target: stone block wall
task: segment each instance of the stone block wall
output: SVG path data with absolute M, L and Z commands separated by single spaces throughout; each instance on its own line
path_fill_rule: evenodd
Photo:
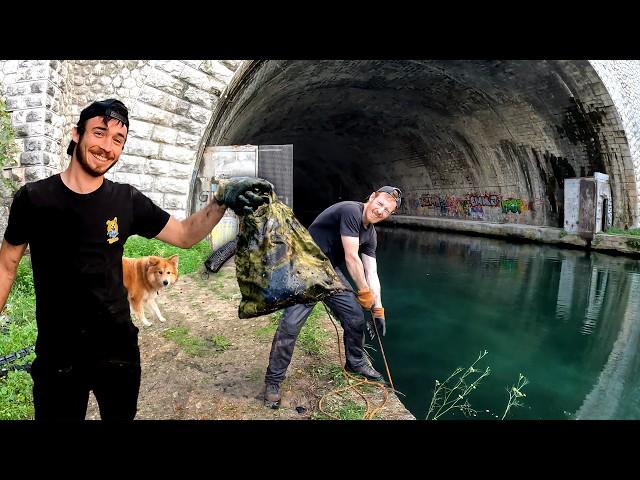
M 15 130 L 20 154 L 10 173 L 21 183 L 42 179 L 66 168 L 70 158 L 66 153 L 72 130 L 82 109 L 96 99 L 117 98 L 124 102 L 130 113 L 130 132 L 120 161 L 107 175 L 111 180 L 133 184 L 160 206 L 179 218 L 186 217 L 187 196 L 198 147 L 219 97 L 241 62 L 233 60 L 81 60 L 0 60 L 0 81 Z M 7 192 L 0 192 L 2 199 L 0 214 L 0 235 L 4 232 L 11 198 Z

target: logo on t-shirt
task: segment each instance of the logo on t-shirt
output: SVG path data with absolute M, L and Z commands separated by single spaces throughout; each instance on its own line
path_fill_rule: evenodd
M 108 239 L 107 240 L 109 244 L 111 244 L 119 240 L 118 235 L 118 230 L 117 217 L 113 217 L 115 219 L 106 221 L 107 229 L 107 235 Z

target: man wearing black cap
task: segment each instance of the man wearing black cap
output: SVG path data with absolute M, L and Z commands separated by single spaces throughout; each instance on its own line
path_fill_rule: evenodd
M 273 190 L 270 183 L 260 179 L 244 177 L 234 178 L 217 190 L 213 201 L 203 209 L 181 221 L 171 216 L 131 185 L 112 182 L 103 175 L 116 164 L 124 147 L 129 129 L 128 110 L 121 101 L 110 99 L 93 103 L 82 111 L 67 151 L 71 158 L 68 168 L 61 173 L 23 186 L 15 194 L 3 243 L 0 249 L 0 312 L 4 306 L 15 277 L 17 267 L 28 243 L 30 247 L 36 297 L 36 316 L 38 331 L 35 360 L 32 365 L 33 393 L 36 420 L 85 419 L 89 391 L 94 391 L 102 420 L 132 420 L 136 415 L 141 370 L 137 335 L 139 329 L 132 323 L 122 272 L 123 244 L 133 234 L 156 239 L 186 249 L 203 239 L 221 219 L 227 207 L 241 215 L 251 211 L 265 201 L 262 195 Z
M 381 381 L 383 376 L 371 366 L 364 350 L 364 332 L 366 324 L 363 309 L 371 310 L 376 326 L 369 329 L 371 336 L 376 331 L 384 337 L 386 330 L 384 311 L 382 306 L 380 282 L 377 273 L 376 254 L 377 240 L 374 224 L 386 219 L 400 206 L 402 194 L 397 187 L 385 186 L 370 194 L 366 203 L 345 201 L 332 205 L 320 213 L 308 229 L 313 239 L 329 259 L 336 272 L 345 285 L 349 285 L 344 272 L 345 265 L 357 288 L 357 294 L 346 292 L 329 296 L 324 300 L 343 326 L 347 371 L 360 374 L 369 379 Z M 268 368 L 265 377 L 265 405 L 277 409 L 280 401 L 280 387 L 292 357 L 297 337 L 304 323 L 316 304 L 299 304 L 285 309 L 273 339 Z

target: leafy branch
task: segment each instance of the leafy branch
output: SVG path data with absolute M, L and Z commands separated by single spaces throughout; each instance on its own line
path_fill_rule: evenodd
M 475 389 L 482 379 L 490 374 L 490 367 L 486 367 L 484 371 L 477 369 L 476 365 L 488 352 L 484 349 L 479 355 L 472 365 L 466 369 L 457 367 L 451 375 L 443 382 L 435 381 L 435 389 L 426 419 L 436 420 L 453 409 L 459 410 L 466 416 L 475 415 L 476 411 L 471 406 L 466 398 Z M 454 378 L 459 375 L 457 382 Z M 473 374 L 478 375 L 473 379 Z
M 527 396 L 522 390 L 529 382 L 527 378 L 520 373 L 518 381 L 516 385 L 512 385 L 511 389 L 507 389 L 509 396 L 509 400 L 506 408 L 501 420 L 504 420 L 511 407 L 519 407 L 524 405 L 518 400 Z

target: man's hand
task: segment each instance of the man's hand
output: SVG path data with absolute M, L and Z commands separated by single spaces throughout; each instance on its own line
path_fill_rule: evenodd
M 384 337 L 386 333 L 386 325 L 384 313 L 384 308 L 380 307 L 374 307 L 372 310 L 372 314 L 375 324 L 375 326 L 379 334 Z
M 234 177 L 220 183 L 213 197 L 217 203 L 229 207 L 238 215 L 250 214 L 254 212 L 256 208 L 268 201 L 268 196 L 273 190 L 273 185 L 269 182 L 260 178 L 246 177 Z
M 358 290 L 357 295 L 357 300 L 360 305 L 366 310 L 370 310 L 375 302 L 374 297 L 372 291 L 368 289 L 364 289 L 362 290 Z

